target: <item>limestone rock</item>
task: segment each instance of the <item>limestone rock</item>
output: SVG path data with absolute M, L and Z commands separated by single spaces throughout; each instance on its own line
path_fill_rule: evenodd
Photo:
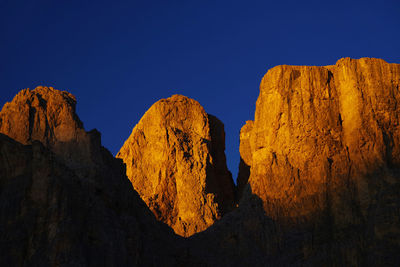
M 44 87 L 40 86 L 33 90 L 26 89 L 19 92 L 10 103 L 5 104 L 0 114 L 1 122 L 0 131 L 11 137 L 17 141 L 26 144 L 34 140 L 38 140 L 47 145 L 59 142 L 65 142 L 76 139 L 83 127 L 82 123 L 77 116 L 75 112 L 76 99 L 73 95 L 65 91 L 60 91 L 50 87 Z
M 333 66 L 319 67 L 295 66 L 279 66 L 269 70 L 262 80 L 253 124 L 244 126 L 241 133 L 241 156 L 244 163 L 250 166 L 250 176 L 239 178 L 243 181 L 248 180 L 244 194 L 256 196 L 262 200 L 265 214 L 279 225 L 280 229 L 276 234 L 278 239 L 283 241 L 281 248 L 287 259 L 299 257 L 316 265 L 390 265 L 399 260 L 396 251 L 400 251 L 400 218 L 398 212 L 400 208 L 400 135 L 399 120 L 400 110 L 398 106 L 400 99 L 400 65 L 387 63 L 379 59 L 363 58 L 358 60 L 343 58 Z
M 25 90 L 18 94 L 11 103 L 6 104 L 1 113 L 0 129 L 19 141 L 30 145 L 24 145 L 0 133 L 0 241 L 0 266 L 147 266 L 176 265 L 176 238 L 170 228 L 157 221 L 131 185 L 125 174 L 125 169 L 121 160 L 115 158 L 101 146 L 99 138 L 93 143 L 93 134 L 85 132 L 79 119 L 75 113 L 75 100 L 70 94 L 49 88 L 40 87 L 34 90 Z
M 18 93 L 10 103 L 6 103 L 0 113 L 0 132 L 10 137 L 23 144 L 30 144 L 35 140 L 39 141 L 49 148 L 64 161 L 64 163 L 73 168 L 85 172 L 90 172 L 88 167 L 98 161 L 101 148 L 100 133 L 95 130 L 88 132 L 84 131 L 83 124 L 75 112 L 76 102 L 75 96 L 65 91 L 60 91 L 50 87 L 44 87 L 40 86 L 33 90 L 25 89 Z M 87 173 L 83 173 L 80 175 L 88 175 Z
M 223 124 L 215 117 L 206 113 L 198 102 L 180 95 L 175 95 L 167 99 L 163 99 L 155 103 L 145 114 L 136 126 L 117 155 L 126 164 L 128 177 L 135 188 L 157 218 L 172 227 L 176 233 L 182 236 L 188 236 L 206 229 L 233 207 L 234 197 L 234 186 L 231 175 L 226 166 Z

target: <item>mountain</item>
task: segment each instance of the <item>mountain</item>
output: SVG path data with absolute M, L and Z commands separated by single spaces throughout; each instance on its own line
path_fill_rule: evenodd
M 167 260 L 173 265 L 173 244 L 174 236 L 167 226 L 158 222 L 136 192 L 132 189 L 121 160 L 115 159 L 100 143 L 100 134 L 96 131 L 86 132 L 75 111 L 75 99 L 71 94 L 46 87 L 39 87 L 33 90 L 23 90 L 12 101 L 4 106 L 0 114 L 0 248 L 2 252 L 0 258 L 0 266 L 138 266 L 161 265 Z
M 223 123 L 206 113 L 197 101 L 178 95 L 158 101 L 147 111 L 115 158 L 101 144 L 100 133 L 95 130 L 86 132 L 75 111 L 75 98 L 69 93 L 45 87 L 21 91 L 0 113 L 0 265 L 55 266 L 351 266 L 400 266 L 400 150 L 399 107 L 400 65 L 369 58 L 355 59 L 343 58 L 334 65 L 317 67 L 280 65 L 269 70 L 262 80 L 254 120 L 246 122 L 240 133 L 240 165 L 236 189 L 226 165 Z
M 134 128 L 130 136 L 117 154 L 117 158 L 122 158 L 127 167 L 127 175 L 133 186 L 155 215 L 157 219 L 169 225 L 178 234 L 182 236 L 189 236 L 206 229 L 210 226 L 224 214 L 233 208 L 234 200 L 234 184 L 230 173 L 227 169 L 225 155 L 225 136 L 223 124 L 215 117 L 206 113 L 201 105 L 196 101 L 180 95 L 175 95 L 169 98 L 160 100 L 153 105 Z
M 333 66 L 319 67 L 295 66 L 278 66 L 268 71 L 262 80 L 254 120 L 246 123 L 241 132 L 240 152 L 242 158 L 238 182 L 244 194 L 257 196 L 262 202 L 265 215 L 280 226 L 276 237 L 282 241 L 282 250 L 288 259 L 293 256 L 293 264 L 299 258 L 312 261 L 316 265 L 364 265 L 385 266 L 399 261 L 400 241 L 400 177 L 399 173 L 400 153 L 399 103 L 400 65 L 387 63 L 379 59 L 363 58 L 358 60 L 343 58 Z

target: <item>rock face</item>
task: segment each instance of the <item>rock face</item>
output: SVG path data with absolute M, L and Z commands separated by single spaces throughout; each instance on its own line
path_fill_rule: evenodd
M 73 95 L 65 91 L 56 90 L 51 87 L 44 87 L 40 86 L 33 90 L 26 89 L 19 92 L 10 103 L 5 104 L 0 114 L 0 128 L 1 132 L 10 136 L 17 141 L 25 144 L 34 140 L 38 140 L 47 146 L 78 139 L 80 135 L 85 134 L 82 123 L 77 116 L 75 112 L 76 99 Z
M 215 117 L 206 113 L 198 102 L 180 95 L 175 95 L 167 99 L 163 99 L 157 102 L 148 110 L 140 121 L 134 128 L 132 133 L 116 156 L 124 160 L 127 168 L 127 175 L 135 189 L 158 219 L 172 227 L 176 233 L 182 236 L 188 236 L 206 229 L 233 207 L 234 199 L 234 186 L 231 175 L 226 166 L 223 124 Z
M 18 94 L 11 103 L 6 104 L 0 114 L 0 128 L 2 132 L 27 145 L 22 144 L 0 133 L 0 236 L 0 266 L 139 266 L 163 265 L 167 262 L 174 266 L 176 257 L 173 251 L 175 237 L 170 229 L 157 221 L 136 192 L 132 189 L 121 160 L 116 159 L 105 149 L 101 147 L 99 135 L 85 132 L 81 123 L 75 112 L 75 101 L 72 95 L 49 88 L 41 87 L 31 90 L 25 90 Z
M 242 185 L 248 180 L 243 195 L 256 195 L 262 201 L 265 215 L 275 221 L 280 230 L 275 234 L 286 257 L 294 265 L 296 258 L 313 265 L 364 265 L 387 266 L 399 261 L 396 251 L 400 251 L 400 173 L 400 135 L 399 120 L 400 110 L 398 106 L 400 99 L 400 64 L 387 64 L 384 60 L 365 58 L 357 60 L 345 58 L 338 61 L 335 66 L 317 67 L 295 66 L 279 66 L 269 70 L 261 82 L 254 122 L 248 122 L 241 131 L 241 170 L 250 165 L 250 175 L 240 171 L 238 182 Z
M 89 175 L 90 167 L 100 160 L 95 158 L 100 154 L 101 143 L 100 133 L 95 130 L 88 132 L 85 131 L 82 123 L 75 112 L 76 100 L 73 95 L 65 91 L 56 90 L 51 87 L 42 87 L 40 86 L 33 90 L 25 89 L 18 93 L 10 103 L 6 103 L 0 113 L 0 132 L 9 136 L 22 144 L 29 144 L 33 141 L 39 141 L 52 150 L 67 165 L 82 173 L 80 175 Z

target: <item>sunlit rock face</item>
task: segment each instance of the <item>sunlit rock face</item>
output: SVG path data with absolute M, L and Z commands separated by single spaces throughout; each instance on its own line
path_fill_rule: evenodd
M 84 132 L 82 124 L 75 112 L 76 99 L 73 95 L 65 91 L 60 91 L 50 87 L 44 87 L 40 86 L 32 90 L 26 89 L 19 92 L 10 103 L 5 104 L 0 114 L 0 126 L 1 132 L 11 137 L 17 141 L 25 144 L 31 141 L 36 140 L 40 141 L 45 144 L 53 144 L 59 142 L 65 142 L 77 139 L 80 133 L 78 132 Z
M 188 236 L 206 229 L 233 207 L 234 197 L 234 186 L 231 175 L 226 166 L 225 151 L 225 135 L 222 123 L 215 117 L 206 113 L 201 105 L 196 101 L 180 95 L 175 95 L 169 98 L 158 101 L 148 110 L 140 121 L 134 128 L 130 136 L 116 156 L 124 160 L 127 168 L 127 175 L 135 188 L 157 218 L 172 227 L 176 233 L 182 236 Z
M 379 59 L 362 58 L 358 60 L 344 58 L 332 66 L 318 67 L 296 66 L 278 66 L 268 71 L 261 82 L 254 122 L 247 122 L 241 132 L 241 169 L 250 166 L 250 175 L 239 175 L 239 185 L 248 182 L 242 195 L 254 195 L 261 199 L 266 216 L 277 222 L 280 227 L 279 239 L 286 239 L 282 248 L 289 259 L 291 250 L 297 253 L 304 259 L 325 259 L 319 263 L 348 264 L 382 264 L 393 263 L 393 257 L 400 248 L 400 221 L 398 212 L 400 208 L 400 135 L 399 120 L 400 110 L 398 104 L 400 100 L 400 65 L 387 63 Z
M 23 144 L 30 144 L 34 141 L 39 141 L 54 152 L 61 159 L 69 166 L 80 172 L 80 175 L 89 175 L 90 171 L 90 167 L 101 161 L 100 157 L 101 151 L 100 133 L 95 130 L 88 132 L 84 130 L 83 125 L 75 111 L 76 101 L 75 97 L 71 94 L 65 91 L 60 91 L 50 87 L 45 87 L 39 86 L 33 90 L 27 89 L 20 91 L 11 102 L 5 104 L 0 113 L 0 133 L 5 134 Z

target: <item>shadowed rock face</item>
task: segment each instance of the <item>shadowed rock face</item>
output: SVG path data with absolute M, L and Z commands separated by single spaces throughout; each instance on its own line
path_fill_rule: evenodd
M 292 245 L 301 248 L 296 252 L 304 258 L 315 259 L 326 253 L 322 258 L 335 264 L 388 264 L 400 247 L 399 241 L 400 223 L 398 211 L 400 207 L 400 145 L 399 110 L 400 92 L 400 64 L 387 64 L 384 60 L 365 58 L 357 60 L 345 58 L 338 61 L 335 66 L 317 67 L 295 66 L 279 66 L 269 70 L 261 82 L 254 122 L 249 122 L 242 128 L 240 149 L 242 160 L 241 167 L 250 166 L 250 177 L 242 175 L 237 182 L 249 181 L 244 194 L 254 194 L 262 200 L 265 214 L 280 225 L 282 233 L 277 234 L 281 240 L 290 231 L 306 238 L 296 240 Z
M 238 176 L 237 181 L 237 187 L 238 199 L 240 199 L 243 191 L 248 181 L 250 174 L 250 169 L 252 158 L 252 153 L 250 145 L 250 134 L 253 127 L 253 121 L 247 121 L 245 125 L 242 128 L 240 132 L 240 144 L 239 148 L 240 154 L 240 159 Z
M 175 95 L 167 99 L 160 100 L 151 107 L 136 126 L 117 155 L 126 164 L 128 176 L 134 187 L 158 219 L 171 226 L 178 235 L 188 236 L 206 229 L 233 207 L 234 197 L 234 187 L 230 172 L 227 170 L 225 155 L 225 135 L 222 123 L 215 117 L 206 113 L 197 101 L 179 95 Z

